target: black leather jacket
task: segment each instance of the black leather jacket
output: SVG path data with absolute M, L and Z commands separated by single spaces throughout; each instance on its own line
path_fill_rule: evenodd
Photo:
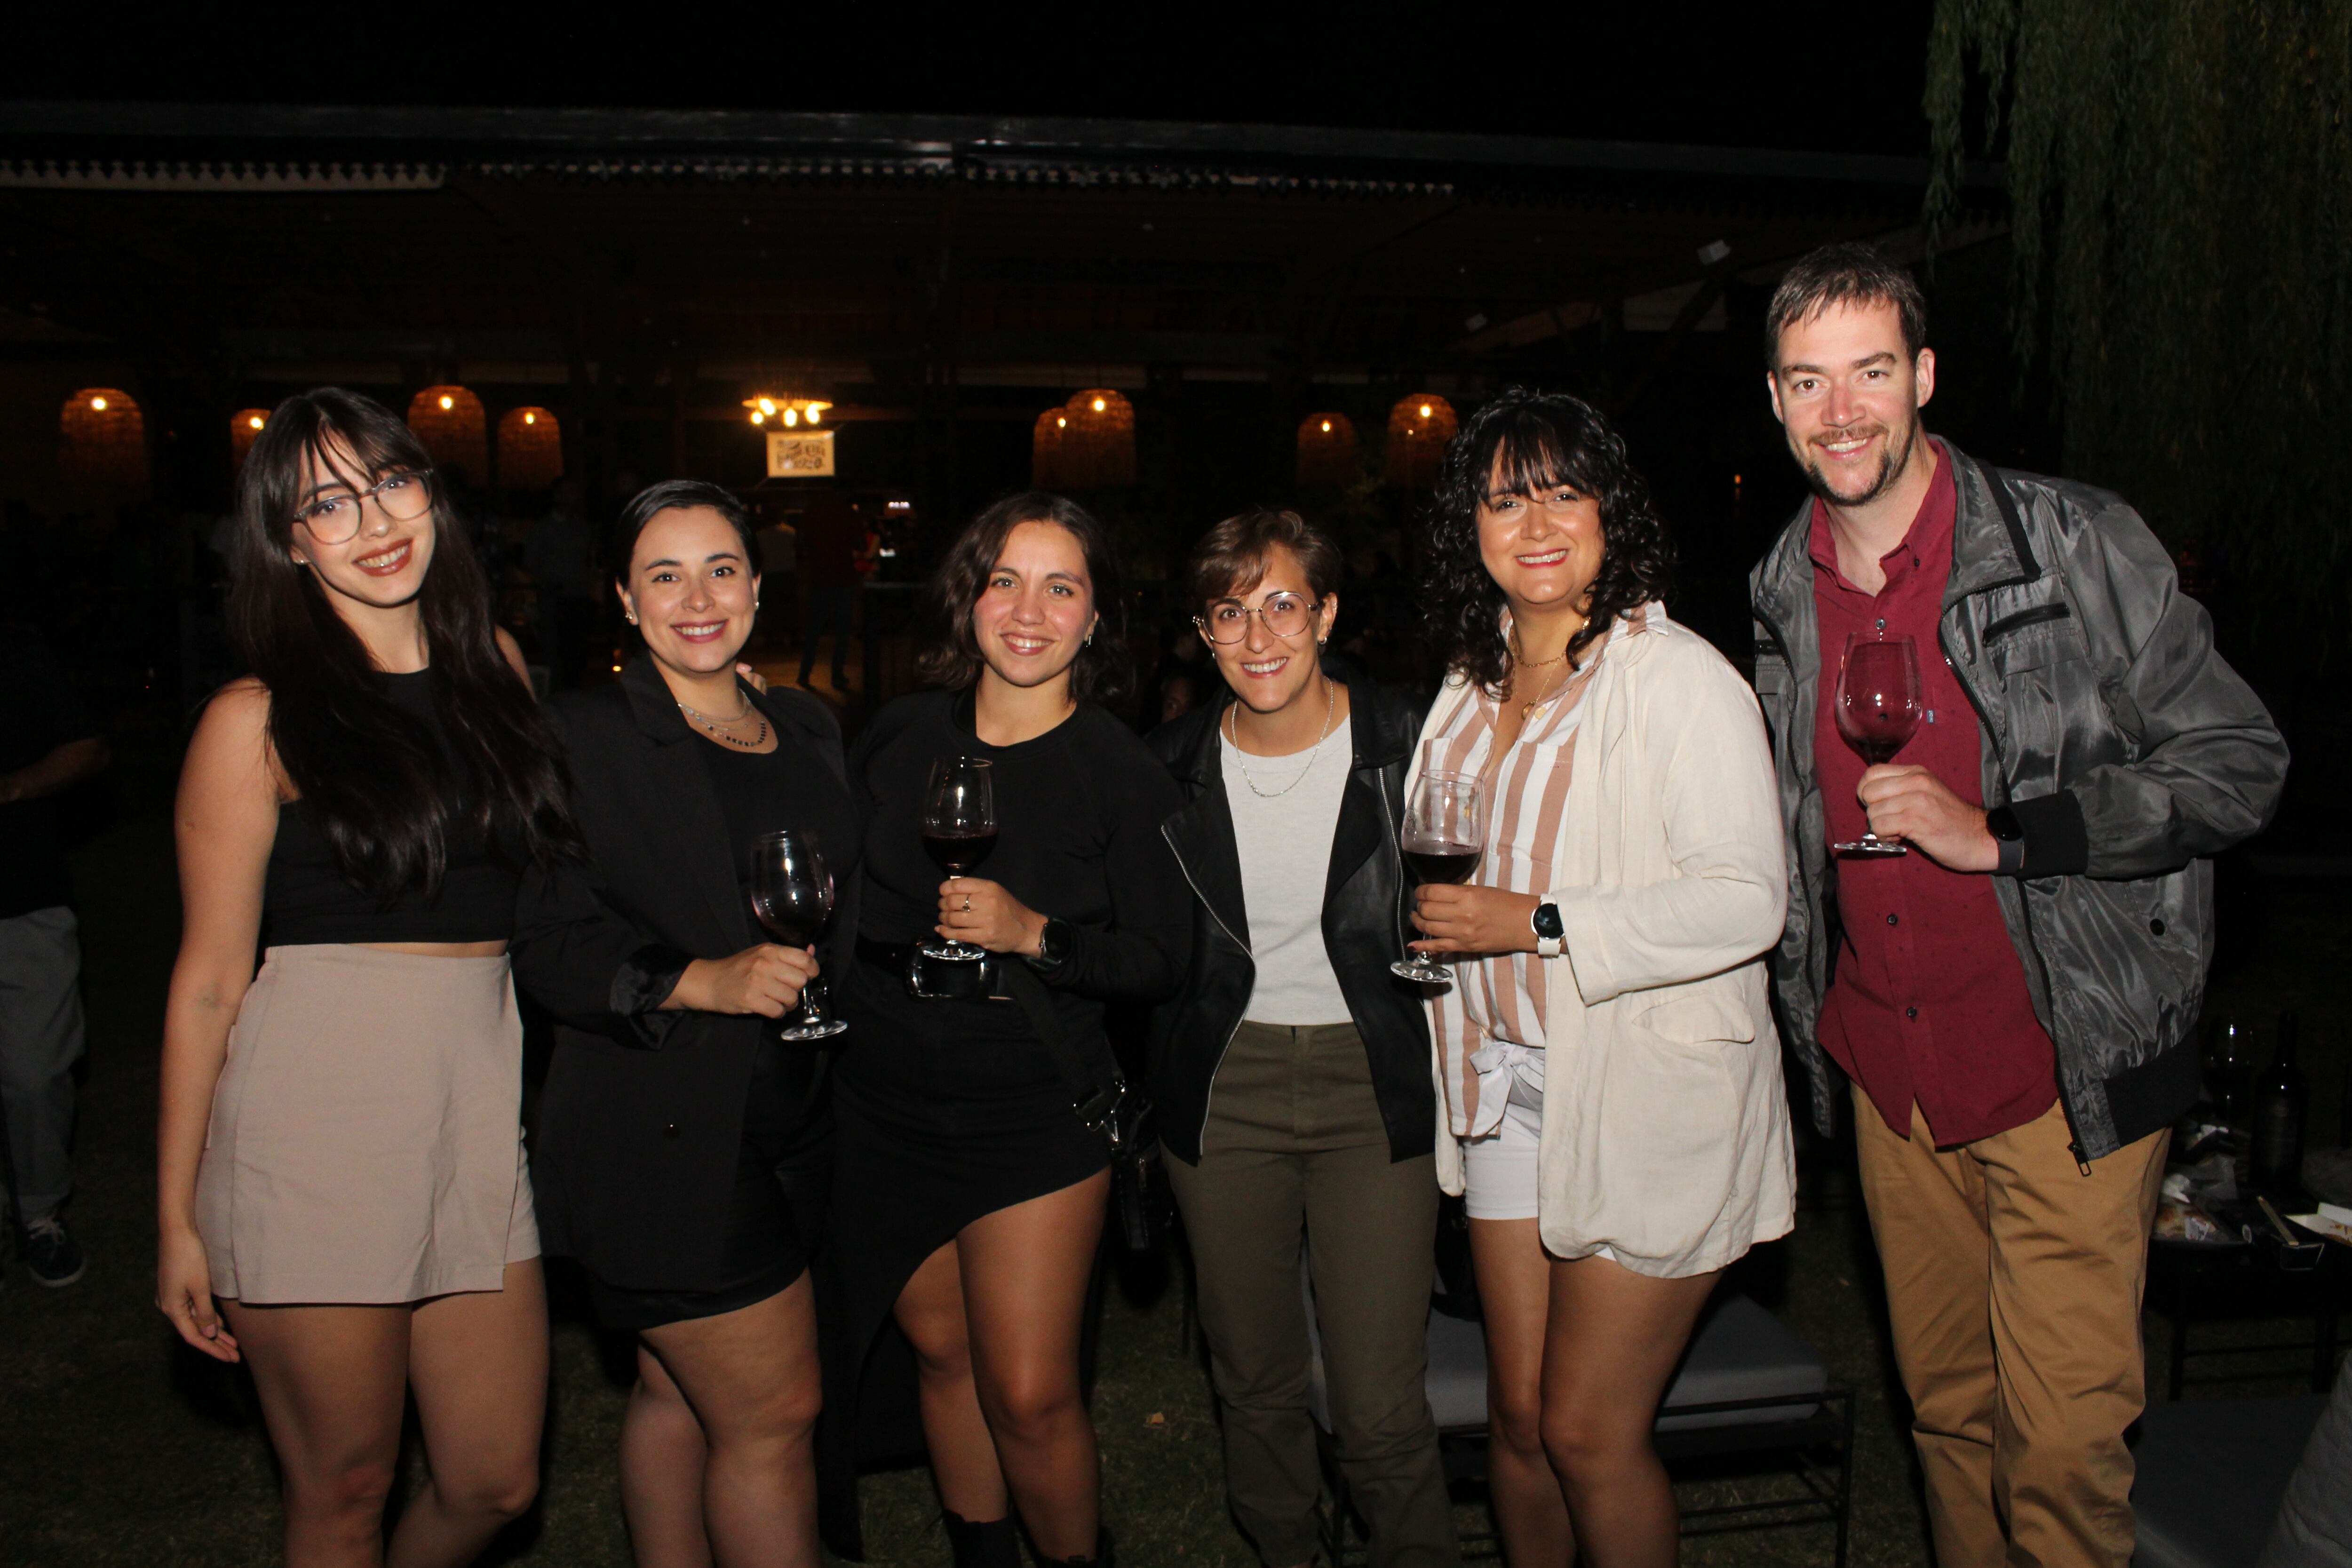
M 1405 789 L 1425 705 L 1411 694 L 1366 681 L 1349 686 L 1353 767 L 1336 822 L 1322 923 L 1327 952 L 1367 1052 L 1393 1162 L 1432 1153 L 1435 1112 L 1429 1034 L 1419 990 L 1389 972 L 1408 936 L 1410 891 L 1398 847 Z M 1192 960 L 1181 990 L 1154 1014 L 1149 1079 L 1166 1148 L 1189 1163 L 1198 1163 L 1214 1077 L 1255 988 L 1255 968 L 1248 943 L 1242 877 L 1220 753 L 1221 701 L 1162 726 L 1146 741 L 1175 778 L 1188 803 L 1161 826 L 1191 886 L 1194 923 Z

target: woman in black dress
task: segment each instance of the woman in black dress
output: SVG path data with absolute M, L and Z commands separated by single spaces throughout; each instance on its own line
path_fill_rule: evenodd
M 638 1333 L 638 1375 L 620 1438 L 625 1507 L 638 1564 L 815 1564 L 818 1561 L 811 1436 L 821 1398 L 809 1268 L 822 1212 L 829 1153 L 817 1047 L 777 1037 L 776 1025 L 817 970 L 814 953 L 761 941 L 748 892 L 752 839 L 782 828 L 812 833 L 842 886 L 854 869 L 858 842 L 838 729 L 828 710 L 805 693 L 754 691 L 733 664 L 756 623 L 759 580 L 748 519 L 733 495 L 713 485 L 672 480 L 637 495 L 618 522 L 622 602 L 646 645 L 616 685 L 564 694 L 553 705 L 593 863 L 534 881 L 515 949 L 519 976 L 562 1020 L 541 1108 L 534 1171 L 546 1247 L 583 1263 L 599 1320 Z
M 940 688 L 891 703 L 862 737 L 850 772 L 866 821 L 859 958 L 842 983 L 842 1011 L 853 1026 L 837 1080 L 838 1154 L 834 1224 L 853 1347 L 860 1355 L 891 1312 L 917 1351 L 924 1430 L 958 1564 L 1017 1564 L 1014 1511 L 1043 1562 L 1090 1564 L 1104 1560 L 1095 1436 L 1079 1391 L 1080 1319 L 1108 1194 L 1107 1147 L 1089 1093 L 1115 1079 L 1101 1013 L 1107 997 L 1158 998 L 1174 989 L 1188 959 L 1190 911 L 1180 872 L 1157 829 L 1180 803 L 1171 781 L 1126 725 L 1095 703 L 1115 694 L 1126 673 L 1120 595 L 1108 540 L 1095 519 L 1066 500 L 1032 492 L 1000 502 L 977 518 L 949 552 L 929 587 L 934 637 L 920 668 Z M 961 755 L 991 763 L 1000 837 L 977 875 L 940 879 L 919 828 L 932 764 Z M 987 971 L 913 957 L 935 933 L 988 949 Z M 967 989 L 971 999 L 919 999 L 908 972 L 920 961 L 926 990 Z

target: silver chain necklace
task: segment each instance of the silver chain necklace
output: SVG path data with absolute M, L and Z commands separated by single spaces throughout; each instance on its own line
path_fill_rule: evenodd
M 765 742 L 769 733 L 769 727 L 764 718 L 761 719 L 758 735 L 747 742 L 725 731 L 727 728 L 742 722 L 753 713 L 752 705 L 746 700 L 743 711 L 730 719 L 717 719 L 673 698 L 680 710 L 698 722 L 713 739 L 741 749 L 755 750 Z
M 1295 777 L 1280 789 L 1269 792 L 1259 788 L 1248 771 L 1247 754 L 1239 746 L 1234 709 L 1228 708 L 1226 725 L 1229 740 L 1240 763 L 1240 770 L 1245 784 L 1260 798 L 1279 798 L 1297 787 L 1311 771 L 1322 746 L 1332 731 L 1336 707 L 1337 683 L 1327 679 L 1327 721 L 1316 743 L 1307 750 L 1307 762 Z

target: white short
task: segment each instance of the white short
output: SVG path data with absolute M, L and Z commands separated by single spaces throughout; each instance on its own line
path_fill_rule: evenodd
M 1538 1215 L 1538 1162 L 1542 1120 L 1540 1094 L 1514 1077 L 1501 1121 L 1494 1133 L 1463 1141 L 1465 1212 L 1470 1218 L 1483 1220 L 1535 1219 Z

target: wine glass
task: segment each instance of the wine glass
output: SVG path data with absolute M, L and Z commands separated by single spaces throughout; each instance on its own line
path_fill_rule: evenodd
M 1848 634 L 1834 701 L 1834 716 L 1839 733 L 1869 766 L 1889 763 L 1916 732 L 1924 710 L 1915 642 L 1909 635 L 1880 636 Z M 1882 839 L 1866 828 L 1862 839 L 1830 846 L 1836 855 L 1853 857 L 1897 856 L 1908 853 L 1902 842 Z
M 2253 1071 L 2252 1050 L 2249 1030 L 2226 1016 L 2212 1026 L 2204 1061 L 2206 1085 L 2221 1123 L 2236 1124 L 2250 1102 Z
M 998 836 L 991 763 L 985 759 L 960 757 L 936 760 L 931 767 L 920 824 L 926 851 L 950 879 L 970 874 L 994 848 Z M 986 958 L 986 950 L 971 943 L 932 938 L 925 941 L 919 951 L 935 960 L 970 962 Z
M 788 829 L 759 836 L 751 847 L 751 902 L 755 917 L 779 944 L 797 949 L 808 947 L 829 917 L 835 903 L 835 883 L 810 833 Z M 814 975 L 802 990 L 800 1005 L 779 1033 L 786 1041 L 825 1038 L 847 1029 L 847 1024 L 825 1016 L 823 980 Z
M 1417 883 L 1456 884 L 1467 880 L 1482 857 L 1486 830 L 1483 781 L 1475 774 L 1429 771 L 1413 781 L 1399 846 Z M 1391 963 L 1392 973 L 1425 984 L 1450 984 L 1452 973 L 1426 953 L 1409 953 L 1407 960 Z

